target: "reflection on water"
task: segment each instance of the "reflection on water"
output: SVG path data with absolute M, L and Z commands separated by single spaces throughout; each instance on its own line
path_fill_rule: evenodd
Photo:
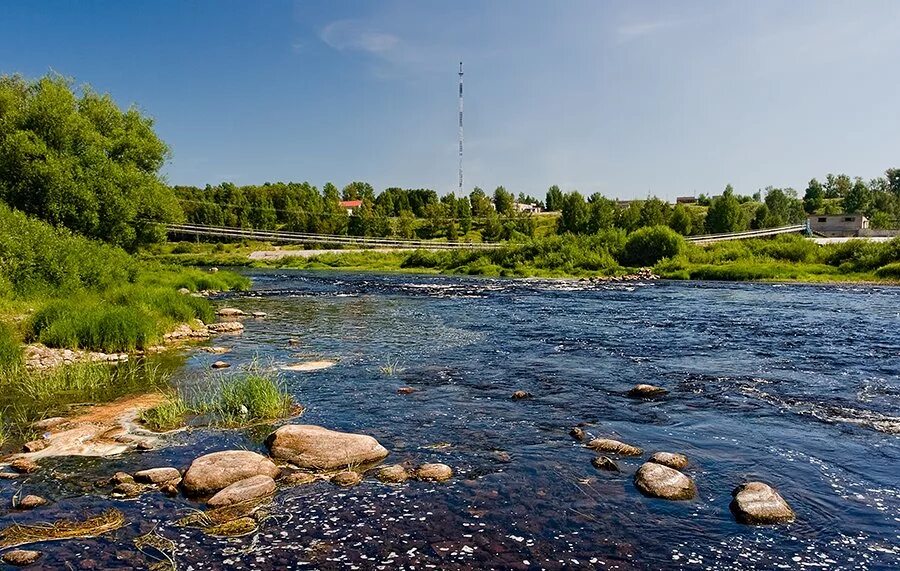
M 275 367 L 313 360 L 337 360 L 337 366 L 312 372 L 286 372 L 282 378 L 307 408 L 304 422 L 372 434 L 391 450 L 390 462 L 445 461 L 459 474 L 450 484 L 409 483 L 392 487 L 370 479 L 347 491 L 323 482 L 278 492 L 276 513 L 258 535 L 229 541 L 170 526 L 176 512 L 196 505 L 151 494 L 134 501 L 118 502 L 83 496 L 83 482 L 115 472 L 171 463 L 183 467 L 198 454 L 230 447 L 261 448 L 267 427 L 245 432 L 204 430 L 178 434 L 169 449 L 107 461 L 61 461 L 24 485 L 28 492 L 46 494 L 56 500 L 39 518 L 88 511 L 114 503 L 127 513 L 132 524 L 115 537 L 45 546 L 45 565 L 125 568 L 147 564 L 131 547 L 132 538 L 153 528 L 177 542 L 179 564 L 190 569 L 547 568 L 885 568 L 900 558 L 900 313 L 900 290 L 890 288 L 658 283 L 617 286 L 580 283 L 264 271 L 254 273 L 255 291 L 227 300 L 229 305 L 268 313 L 266 320 L 246 319 L 243 336 L 220 338 L 215 343 L 233 348 L 228 361 Z M 642 497 L 630 481 L 641 459 L 622 459 L 622 473 L 599 472 L 589 464 L 593 455 L 566 434 L 578 422 L 592 435 L 618 437 L 648 449 L 686 452 L 700 494 L 695 501 L 674 503 Z M 751 477 L 775 485 L 798 512 L 798 522 L 781 527 L 747 527 L 735 523 L 728 509 L 731 489 Z M 195 351 L 177 377 L 184 387 L 198 385 L 217 356 Z M 634 401 L 623 396 L 628 387 L 645 381 L 672 391 L 661 401 Z M 533 393 L 533 399 L 514 401 L 508 397 L 518 388 Z M 403 385 L 419 389 L 408 396 L 395 393 Z M 21 522 L 38 518 L 38 513 L 15 515 Z M 2 482 L 6 496 L 19 484 Z M 393 376 L 382 371 L 386 364 L 397 365 Z

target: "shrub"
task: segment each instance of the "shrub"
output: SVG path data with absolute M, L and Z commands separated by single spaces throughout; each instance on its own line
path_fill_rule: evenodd
M 880 278 L 896 280 L 900 280 L 900 262 L 895 262 L 883 266 L 879 268 L 875 271 L 875 275 Z
M 667 226 L 660 226 L 647 227 L 639 229 L 629 235 L 626 241 L 621 260 L 627 265 L 646 266 L 651 266 L 665 258 L 672 258 L 678 255 L 684 248 L 684 239 L 676 232 Z

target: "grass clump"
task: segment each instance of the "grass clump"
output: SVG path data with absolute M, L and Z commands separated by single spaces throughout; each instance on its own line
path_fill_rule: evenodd
M 97 537 L 125 526 L 127 522 L 123 513 L 116 509 L 110 509 L 96 516 L 89 517 L 82 521 L 63 519 L 52 523 L 28 525 L 13 524 L 0 531 L 0 548 L 10 548 L 35 543 L 80 538 L 90 538 Z
M 7 323 L 0 322 L 0 375 L 4 371 L 8 371 L 12 369 L 16 369 L 22 366 L 23 353 L 20 341 L 11 327 Z
M 184 425 L 185 417 L 190 411 L 189 407 L 182 397 L 176 393 L 172 393 L 163 402 L 149 409 L 142 411 L 140 415 L 139 420 L 152 430 L 162 432 L 177 429 Z

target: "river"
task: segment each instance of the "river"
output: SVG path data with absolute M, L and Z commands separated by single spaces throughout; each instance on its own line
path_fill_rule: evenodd
M 128 502 L 85 495 L 81 484 L 119 469 L 130 471 L 169 464 L 184 467 L 201 453 L 235 447 L 261 450 L 270 427 L 233 431 L 199 429 L 176 435 L 168 448 L 109 460 L 50 460 L 27 487 L 54 499 L 54 505 L 16 518 L 25 521 L 83 513 L 114 504 L 127 514 L 130 524 L 111 537 L 45 544 L 43 565 L 76 568 L 129 568 L 148 564 L 131 546 L 132 538 L 153 528 L 176 542 L 178 569 L 471 569 L 660 569 L 882 569 L 900 561 L 900 287 L 655 282 L 603 285 L 564 281 L 487 280 L 449 277 L 253 270 L 253 291 L 224 297 L 223 304 L 269 314 L 265 319 L 247 319 L 242 336 L 215 340 L 232 349 L 228 362 L 271 367 L 318 359 L 336 360 L 337 365 L 317 372 L 282 372 L 282 379 L 307 410 L 300 422 L 373 435 L 391 451 L 388 462 L 445 462 L 457 472 L 450 483 L 381 484 L 370 475 L 357 488 L 339 489 L 325 481 L 279 491 L 273 516 L 254 537 L 216 539 L 170 524 L 181 511 L 197 504 L 152 493 Z M 670 502 L 641 496 L 631 480 L 642 459 L 620 459 L 621 473 L 600 472 L 591 466 L 592 453 L 567 434 L 579 422 L 592 436 L 611 436 L 647 449 L 686 453 L 699 496 L 690 502 Z M 798 514 L 793 524 L 757 527 L 737 524 L 728 508 L 733 487 L 748 480 L 763 480 L 778 489 Z M 201 388 L 217 355 L 189 351 L 174 378 L 186 390 Z M 661 385 L 671 393 L 653 401 L 631 400 L 624 393 L 637 382 Z M 514 402 L 509 396 L 518 389 L 534 397 Z M 396 394 L 403 385 L 417 389 L 411 395 Z

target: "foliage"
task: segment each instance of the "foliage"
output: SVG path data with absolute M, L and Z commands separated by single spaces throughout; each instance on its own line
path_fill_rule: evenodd
M 22 350 L 19 338 L 10 326 L 0 321 L 0 374 L 5 371 L 17 368 L 22 365 Z
M 189 412 L 190 409 L 184 399 L 177 393 L 168 394 L 164 401 L 152 407 L 141 412 L 139 420 L 152 430 L 157 431 L 166 431 L 175 429 L 183 426 L 185 417 Z
M 895 262 L 884 265 L 875 271 L 875 275 L 882 279 L 900 280 L 900 262 Z
M 89 237 L 98 238 L 129 249 L 166 238 L 154 221 L 173 221 L 182 215 L 172 191 L 161 181 L 158 173 L 170 151 L 153 131 L 153 121 L 133 107 L 123 112 L 108 95 L 99 95 L 86 86 L 79 91 L 73 88 L 71 82 L 53 73 L 33 82 L 18 76 L 0 76 L 0 199 L 20 210 Z
M 747 229 L 748 222 L 740 206 L 739 200 L 735 197 L 733 189 L 729 184 L 722 195 L 712 200 L 706 218 L 706 228 L 708 232 L 713 234 L 737 232 L 742 231 Z
M 678 255 L 684 247 L 684 240 L 679 234 L 667 226 L 658 225 L 639 229 L 629 235 L 625 244 L 623 260 L 626 264 L 637 266 L 651 266 L 665 258 L 672 258 Z

